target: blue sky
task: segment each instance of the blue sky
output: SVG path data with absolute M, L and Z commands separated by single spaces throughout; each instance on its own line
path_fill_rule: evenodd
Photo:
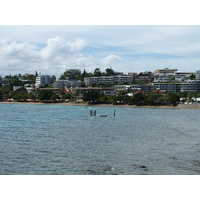
M 180 71 L 189 71 L 194 72 L 200 69 L 200 26 L 185 25 L 181 26 L 175 25 L 84 25 L 51 25 L 47 26 L 43 25 L 21 25 L 17 26 L 13 25 L 0 25 L 0 73 L 3 77 L 8 74 L 27 73 L 33 73 L 37 70 L 43 74 L 55 74 L 58 78 L 66 69 L 73 68 L 84 69 L 89 72 L 93 72 L 96 67 L 100 67 L 103 72 L 106 68 L 111 67 L 116 71 L 122 71 L 126 73 L 130 72 L 153 71 L 158 68 L 176 68 Z

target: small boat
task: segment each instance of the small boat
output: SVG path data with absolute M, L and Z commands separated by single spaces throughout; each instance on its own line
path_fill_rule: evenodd
M 107 117 L 107 115 L 102 115 L 99 117 Z

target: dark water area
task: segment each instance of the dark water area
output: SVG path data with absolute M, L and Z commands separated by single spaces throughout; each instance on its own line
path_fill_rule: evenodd
M 16 104 L 0 104 L 0 174 L 3 175 L 96 175 L 196 175 L 200 174 L 200 129 L 199 122 L 200 110 L 184 109 L 165 109 L 143 108 L 83 106 L 57 105 L 38 105 Z M 96 116 L 90 116 L 90 110 L 96 110 Z M 107 115 L 107 117 L 99 117 L 102 115 Z M 117 112 L 114 117 L 114 110 Z

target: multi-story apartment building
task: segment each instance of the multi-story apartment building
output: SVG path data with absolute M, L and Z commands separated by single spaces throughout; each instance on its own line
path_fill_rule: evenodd
M 86 86 L 91 86 L 93 84 L 99 85 L 104 84 L 112 84 L 110 85 L 117 84 L 132 84 L 133 80 L 133 76 L 101 76 L 99 77 L 86 77 L 84 78 L 84 82 Z
M 114 76 L 114 83 L 116 83 L 120 85 L 121 84 L 132 84 L 133 80 L 133 76 Z
M 136 72 L 130 72 L 129 71 L 128 76 L 135 76 L 136 78 L 137 74 Z
M 168 75 L 174 75 L 175 73 L 178 69 L 170 69 L 167 68 L 163 69 L 159 69 L 155 70 L 156 75 L 157 74 Z
M 181 92 L 187 91 L 200 92 L 200 81 L 192 81 L 188 82 L 184 82 L 180 84 L 181 86 Z
M 153 82 L 170 82 L 171 80 L 171 76 L 169 75 L 158 75 L 158 74 L 154 76 Z
M 161 90 L 161 91 L 166 93 L 168 92 L 179 93 L 181 91 L 180 86 L 180 84 L 178 83 L 154 83 L 152 84 L 153 90 L 157 89 Z
M 185 72 L 177 71 L 177 73 L 176 71 L 174 75 L 175 77 L 175 81 L 181 82 L 182 81 L 188 80 L 189 78 L 192 73 L 190 72 Z
M 199 80 L 200 80 L 200 70 L 196 71 L 196 79 Z
M 82 83 L 81 80 L 74 80 L 70 79 L 72 80 L 67 79 L 65 80 L 60 80 L 54 81 L 53 85 L 55 89 L 56 88 L 63 88 L 67 87 L 65 88 L 77 87 L 81 87 Z
M 141 90 L 142 90 L 146 92 L 151 92 L 157 89 L 161 90 L 163 92 L 167 93 L 169 92 L 178 93 L 186 91 L 200 92 L 200 81 L 192 81 L 188 82 L 184 82 L 180 83 L 175 82 L 171 83 L 160 83 L 142 84 L 137 84 L 131 85 L 128 87 L 134 91 Z M 116 85 L 116 90 L 124 90 L 127 88 L 124 86 L 117 87 Z
M 133 84 L 135 85 L 130 85 L 132 86 L 128 87 L 134 91 L 142 90 L 146 92 L 150 92 L 153 91 L 153 87 L 152 84 Z
M 48 85 L 52 84 L 52 80 L 51 77 L 52 79 L 51 75 L 38 75 L 36 78 L 36 80 L 35 87 L 38 88 L 42 86 L 47 84 Z
M 139 75 L 135 78 L 135 82 L 138 83 L 148 83 L 152 82 L 152 77 L 151 77 L 148 75 Z
M 177 93 L 187 91 L 200 92 L 200 81 L 192 81 L 190 82 L 174 83 L 154 83 L 152 84 L 154 88 L 155 89 L 159 89 L 164 92 L 172 92 Z

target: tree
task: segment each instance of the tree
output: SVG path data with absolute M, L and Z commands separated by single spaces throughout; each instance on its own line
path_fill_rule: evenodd
M 66 77 L 69 77 L 69 79 L 80 79 L 81 73 L 81 71 L 79 70 L 66 70 L 60 77 L 59 79 L 66 79 Z
M 113 69 L 111 68 L 107 68 L 106 71 L 106 76 L 110 76 L 115 75 L 115 73 Z
M 184 98 L 188 97 L 188 91 L 183 91 L 185 92 L 181 92 L 177 95 L 179 95 L 179 97 L 186 97 Z
M 50 98 L 50 100 L 54 100 L 59 99 L 59 96 L 53 92 L 53 93 Z
M 0 91 L 0 101 L 3 100 L 3 93 L 4 92 Z
M 28 100 L 28 95 L 26 94 L 17 94 L 13 96 L 13 99 L 16 101 L 26 101 L 27 98 Z
M 144 101 L 144 97 L 142 93 L 136 93 L 133 97 L 133 101 L 135 104 L 140 103 L 142 103 Z
M 126 90 L 120 90 L 118 93 L 119 96 L 123 96 L 127 95 L 128 91 Z
M 16 90 L 11 92 L 11 97 L 12 97 L 19 94 L 22 95 L 28 95 L 28 94 L 27 90 L 23 87 L 21 88 L 20 88 Z
M 83 95 L 83 100 L 85 101 L 98 102 L 100 96 L 100 92 L 99 92 L 95 90 L 90 90 L 92 91 L 85 92 Z
M 85 79 L 84 78 L 84 77 L 88 77 L 90 75 L 86 72 L 85 68 L 83 72 L 81 75 L 81 80 Z
M 94 71 L 94 76 L 101 76 L 102 74 L 100 70 L 100 68 L 96 68 Z
M 64 99 L 71 99 L 71 94 L 67 93 L 66 93 L 64 94 L 63 94 L 61 98 Z
M 37 97 L 38 99 L 43 101 L 44 100 L 48 100 L 46 101 L 50 100 L 51 97 L 53 93 L 51 90 L 40 90 L 38 93 Z
M 55 80 L 56 82 L 56 76 L 54 75 L 52 75 L 51 80 L 52 84 Z
M 36 96 L 34 94 L 30 93 L 29 95 L 29 99 L 31 99 L 36 100 Z
M 154 91 L 149 93 L 148 92 L 147 101 L 150 105 L 156 105 L 158 101 L 159 98 L 162 97 L 162 94 L 158 93 L 160 92 Z
M 190 80 L 195 80 L 196 77 L 195 74 L 191 74 L 189 77 Z
M 167 100 L 166 98 L 167 102 L 174 104 L 173 105 L 173 106 L 177 105 L 180 99 L 180 98 L 177 94 L 170 92 L 167 94 Z

